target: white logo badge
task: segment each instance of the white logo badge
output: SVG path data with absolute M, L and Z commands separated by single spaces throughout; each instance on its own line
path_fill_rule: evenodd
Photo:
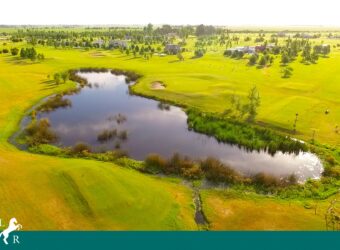
M 3 237 L 3 242 L 7 245 L 8 245 L 8 241 L 7 240 L 9 237 L 11 232 L 22 229 L 22 225 L 17 222 L 16 218 L 11 218 L 13 219 L 10 219 L 8 228 L 7 228 L 0 233 L 0 238 Z M 19 236 L 18 235 L 14 235 L 13 238 L 13 244 L 20 244 L 19 240 Z

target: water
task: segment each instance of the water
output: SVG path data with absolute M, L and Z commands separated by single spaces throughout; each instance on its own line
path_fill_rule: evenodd
M 66 96 L 72 103 L 72 107 L 58 109 L 49 113 L 43 113 L 38 116 L 48 118 L 54 131 L 58 134 L 59 138 L 58 146 L 71 146 L 78 142 L 84 142 L 92 145 L 95 151 L 113 150 L 117 147 L 127 151 L 130 157 L 141 160 L 151 153 L 157 153 L 166 157 L 170 156 L 175 152 L 195 158 L 204 158 L 208 156 L 213 156 L 228 164 L 242 173 L 251 174 L 263 172 L 278 176 L 286 176 L 290 174 L 295 174 L 301 182 L 309 178 L 319 178 L 323 169 L 320 160 L 314 155 L 310 153 L 300 153 L 299 155 L 278 153 L 273 156 L 265 152 L 248 152 L 235 146 L 217 142 L 214 138 L 188 130 L 186 114 L 180 108 L 171 106 L 169 110 L 161 108 L 158 101 L 129 94 L 128 86 L 125 82 L 125 76 L 117 76 L 109 73 L 78 73 L 82 77 L 87 78 L 92 87 L 85 87 L 77 94 Z M 118 134 L 122 131 L 127 131 L 127 139 L 115 137 L 105 143 L 98 141 L 98 136 L 104 130 L 116 130 Z M 116 118 L 119 114 L 126 119 L 118 123 Z

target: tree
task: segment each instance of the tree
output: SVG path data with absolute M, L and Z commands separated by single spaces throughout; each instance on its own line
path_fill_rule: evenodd
M 26 49 L 22 48 L 21 47 L 20 54 L 21 59 L 22 58 L 26 58 Z
M 151 35 L 153 32 L 153 26 L 150 22 L 147 26 L 146 28 L 145 26 L 145 30 L 147 34 Z
M 11 54 L 14 56 L 18 55 L 19 51 L 19 49 L 17 48 L 12 48 L 11 50 Z
M 282 74 L 282 78 L 289 78 L 292 74 L 293 69 L 290 67 L 284 67 L 283 71 L 282 69 L 283 76 Z
M 55 73 L 54 75 L 54 79 L 57 85 L 58 83 L 58 86 L 61 82 L 61 75 L 59 73 Z
M 257 114 L 257 110 L 260 105 L 260 96 L 256 86 L 253 86 L 250 90 L 248 96 L 249 103 L 248 112 L 248 121 L 252 121 L 251 122 L 255 120 Z
M 304 48 L 302 53 L 303 61 L 306 62 L 310 62 L 311 60 L 311 45 L 310 47 L 309 43 L 307 43 Z
M 267 62 L 266 57 L 265 56 L 261 56 L 261 57 L 259 61 L 259 65 L 263 67 L 266 66 Z
M 38 60 L 44 60 L 45 58 L 44 54 L 38 54 L 37 57 Z
M 258 58 L 257 54 L 252 54 L 250 58 L 249 57 L 249 61 L 248 64 L 251 65 L 255 65 L 258 59 Z
M 326 46 L 322 46 L 321 53 L 325 56 L 330 53 L 330 45 L 324 45 Z
M 204 53 L 204 50 L 202 49 L 196 49 L 195 52 L 195 56 L 196 58 L 203 57 Z
M 179 52 L 177 53 L 177 57 L 180 61 L 184 61 L 184 58 L 181 52 Z
M 215 27 L 210 25 L 211 26 L 206 26 L 202 24 L 196 27 L 196 35 L 199 36 L 212 35 L 216 32 L 216 28 Z
M 288 53 L 283 53 L 281 57 L 281 63 L 285 65 L 289 63 L 290 61 L 290 59 L 288 55 L 286 54 Z
M 66 83 L 66 82 L 69 78 L 69 73 L 70 72 L 66 71 L 64 72 L 60 75 L 60 76 L 64 83 Z

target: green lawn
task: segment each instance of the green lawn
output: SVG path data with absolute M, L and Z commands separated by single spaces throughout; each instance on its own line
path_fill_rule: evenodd
M 209 221 L 211 230 L 326 230 L 324 216 L 329 204 L 326 200 L 317 204 L 316 215 L 314 207 L 307 209 L 304 202 L 292 200 L 293 201 L 286 201 L 268 197 L 251 195 L 241 195 L 233 192 L 212 190 L 206 190 L 201 193 L 206 219 Z M 313 206 L 317 203 L 312 201 L 307 201 Z

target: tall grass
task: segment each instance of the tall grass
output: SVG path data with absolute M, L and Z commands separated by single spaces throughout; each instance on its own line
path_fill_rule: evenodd
M 169 175 L 175 175 L 192 180 L 196 180 L 204 178 L 211 182 L 216 184 L 223 183 L 229 185 L 251 185 L 261 190 L 272 191 L 276 189 L 285 187 L 297 184 L 297 178 L 293 175 L 288 176 L 281 178 L 271 175 L 263 173 L 248 176 L 244 175 L 217 159 L 212 157 L 209 157 L 203 160 L 194 160 L 176 153 L 171 158 L 166 159 L 157 154 L 151 154 L 146 157 L 145 162 L 144 171 L 151 173 L 163 173 Z
M 31 146 L 42 144 L 46 144 L 53 143 L 57 141 L 57 135 L 51 129 L 49 120 L 45 118 L 45 119 L 38 120 L 34 120 L 25 128 L 23 132 L 25 137 L 25 139 L 28 145 Z
M 187 120 L 189 128 L 201 133 L 213 136 L 220 142 L 224 142 L 240 146 L 251 151 L 256 150 L 258 151 L 263 150 L 273 155 L 278 151 L 298 154 L 301 151 L 307 151 L 307 146 L 303 143 L 297 140 L 293 140 L 288 136 L 284 136 L 274 132 L 270 129 L 257 127 L 250 124 L 224 118 L 212 113 L 202 113 L 194 109 L 189 109 L 187 112 L 188 116 Z
M 46 101 L 36 108 L 37 111 L 44 112 L 49 112 L 59 108 L 63 108 L 70 107 L 72 106 L 72 102 L 68 99 L 64 98 L 63 97 L 61 94 L 57 94 L 57 95 L 51 97 L 46 100 Z

